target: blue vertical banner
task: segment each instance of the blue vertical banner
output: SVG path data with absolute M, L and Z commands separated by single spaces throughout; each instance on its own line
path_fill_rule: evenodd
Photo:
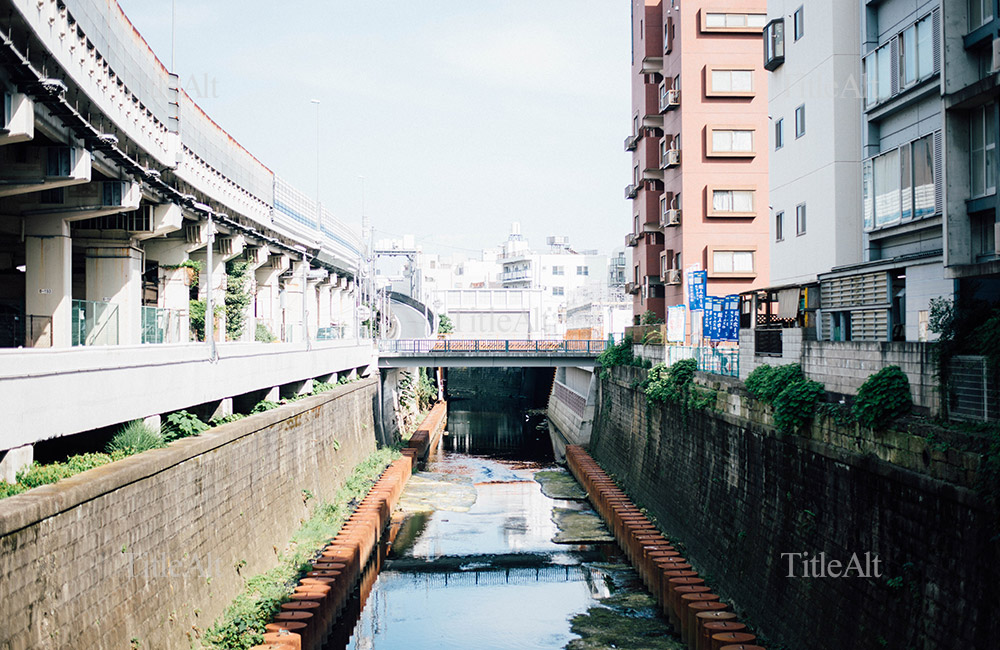
M 703 336 L 706 340 L 713 341 L 718 341 L 722 340 L 723 328 L 723 317 L 724 299 L 712 296 L 705 296 L 704 301 L 703 330 Z
M 722 324 L 720 340 L 725 341 L 739 341 L 739 295 L 728 295 L 723 299 Z
M 700 271 L 689 271 L 687 275 L 688 295 L 688 300 L 690 311 L 697 311 L 705 309 L 707 278 L 707 271 L 702 270 Z

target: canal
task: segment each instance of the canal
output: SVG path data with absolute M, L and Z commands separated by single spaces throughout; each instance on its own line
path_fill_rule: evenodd
M 421 471 L 414 474 L 404 491 L 386 543 L 369 566 L 358 591 L 327 642 L 327 650 L 421 649 L 598 648 L 682 648 L 633 570 L 627 564 L 575 480 L 555 463 L 543 416 L 520 405 L 468 400 L 450 404 L 448 432 Z

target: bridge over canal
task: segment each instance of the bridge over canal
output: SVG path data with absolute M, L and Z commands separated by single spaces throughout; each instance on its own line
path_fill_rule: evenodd
M 379 367 L 384 369 L 406 367 L 590 367 L 596 366 L 596 358 L 609 344 L 602 340 L 516 340 L 494 339 L 397 339 L 379 341 Z

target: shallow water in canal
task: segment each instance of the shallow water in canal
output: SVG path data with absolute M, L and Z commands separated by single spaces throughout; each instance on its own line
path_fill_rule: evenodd
M 625 640 L 614 626 L 624 625 L 641 638 L 643 648 L 677 648 L 633 571 L 624 565 L 613 543 L 579 543 L 583 539 L 595 539 L 593 528 L 557 526 L 553 517 L 569 513 L 579 519 L 596 518 L 584 500 L 546 497 L 535 473 L 555 469 L 547 433 L 536 428 L 536 422 L 520 413 L 456 412 L 449 413 L 449 433 L 421 471 L 414 474 L 404 491 L 389 543 L 375 567 L 369 568 L 369 579 L 325 647 L 330 650 L 421 649 L 599 648 L 629 646 L 610 643 Z M 607 629 L 608 639 L 585 631 L 596 626 Z M 558 488 L 546 487 L 546 493 L 565 496 Z M 557 535 L 577 543 L 554 543 Z

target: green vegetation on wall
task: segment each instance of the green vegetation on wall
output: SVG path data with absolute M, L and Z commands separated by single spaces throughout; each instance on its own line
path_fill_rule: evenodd
M 245 260 L 235 259 L 226 263 L 226 275 L 227 273 L 225 300 L 226 330 L 228 340 L 239 340 L 243 335 L 246 324 L 247 311 L 251 301 L 248 278 L 248 264 Z

